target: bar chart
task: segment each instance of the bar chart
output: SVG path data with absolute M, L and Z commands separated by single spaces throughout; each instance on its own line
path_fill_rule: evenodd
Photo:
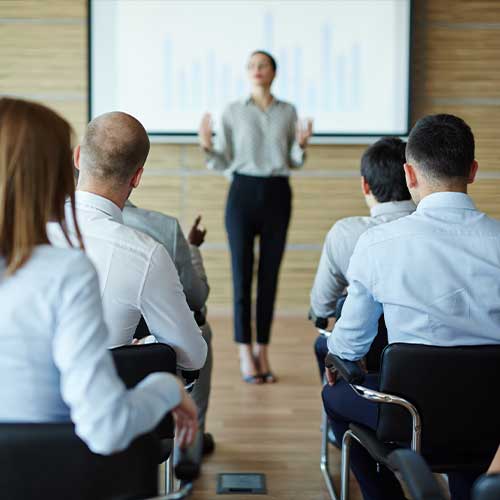
M 195 132 L 202 113 L 209 112 L 217 119 L 229 102 L 249 96 L 250 88 L 246 67 L 250 53 L 257 49 L 269 51 L 276 59 L 279 65 L 272 92 L 276 97 L 293 103 L 301 116 L 314 118 L 316 132 L 339 134 L 386 133 L 402 131 L 406 126 L 408 114 L 409 60 L 409 0 L 254 0 L 250 2 L 187 0 L 178 1 L 130 0 L 123 2 L 109 0 L 105 10 L 102 2 L 95 2 L 97 11 L 101 10 L 101 20 L 93 29 L 96 33 L 106 25 L 110 29 L 100 36 L 109 46 L 95 55 L 92 90 L 100 107 L 111 106 L 127 110 L 142 119 L 151 132 Z

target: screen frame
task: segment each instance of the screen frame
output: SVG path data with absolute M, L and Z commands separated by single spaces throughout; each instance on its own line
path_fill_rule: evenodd
M 407 0 L 409 3 L 409 31 L 407 81 L 407 121 L 405 130 L 395 131 L 392 133 L 383 133 L 371 132 L 351 134 L 352 133 L 314 133 L 309 142 L 313 144 L 354 144 L 358 143 L 363 144 L 374 142 L 377 138 L 394 136 L 403 138 L 408 136 L 411 128 L 413 113 L 413 81 L 412 77 L 413 61 L 414 27 L 414 0 Z M 90 123 L 92 119 L 92 16 L 92 2 L 95 0 L 87 0 L 87 118 Z M 153 139 L 153 142 L 182 143 L 197 143 L 198 132 L 160 131 L 148 131 L 148 135 Z

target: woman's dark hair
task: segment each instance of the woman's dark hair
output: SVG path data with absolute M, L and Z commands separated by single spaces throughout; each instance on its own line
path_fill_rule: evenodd
M 265 51 L 261 50 L 257 50 L 253 52 L 252 53 L 250 57 L 259 54 L 266 56 L 269 60 L 274 72 L 278 71 L 277 70 L 277 63 L 275 58 L 269 53 Z
M 400 138 L 390 137 L 378 140 L 366 150 L 361 159 L 361 174 L 365 179 L 369 186 L 372 193 L 378 202 L 382 203 L 393 201 L 400 201 L 409 200 L 411 197 L 406 184 L 404 170 L 403 166 L 405 162 L 405 144 Z
M 419 120 L 410 132 L 406 149 L 407 162 L 415 162 L 416 166 L 429 176 L 438 179 L 452 178 L 456 177 L 467 178 L 470 173 L 470 169 L 475 157 L 475 144 L 473 134 L 468 124 L 460 118 L 449 114 L 428 115 Z

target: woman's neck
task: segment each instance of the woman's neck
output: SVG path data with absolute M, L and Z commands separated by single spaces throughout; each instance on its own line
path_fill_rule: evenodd
M 254 87 L 252 91 L 252 97 L 257 106 L 264 110 L 268 108 L 271 104 L 273 100 L 273 96 L 272 96 L 270 87 Z

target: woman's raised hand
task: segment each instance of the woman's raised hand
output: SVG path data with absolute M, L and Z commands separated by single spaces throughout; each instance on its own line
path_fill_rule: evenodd
M 212 146 L 212 118 L 209 113 L 205 113 L 202 118 L 199 128 L 198 134 L 201 147 L 205 150 L 211 150 Z
M 299 119 L 296 124 L 296 138 L 299 145 L 303 150 L 306 147 L 309 139 L 313 133 L 313 120 L 309 118 L 303 120 Z

